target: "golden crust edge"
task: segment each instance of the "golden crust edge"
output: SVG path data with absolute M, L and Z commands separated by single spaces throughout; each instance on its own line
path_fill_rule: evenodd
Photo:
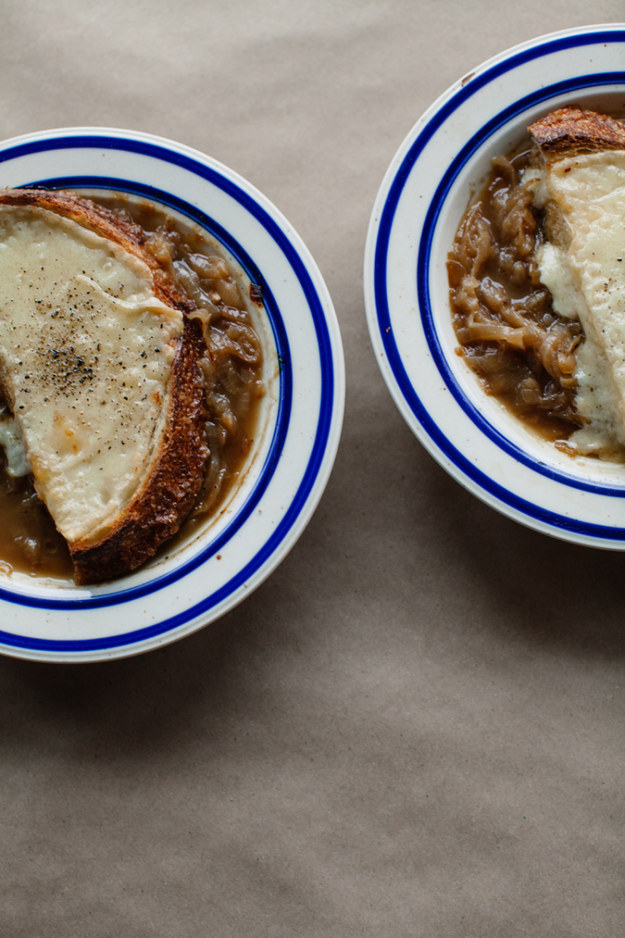
M 569 106 L 557 109 L 529 126 L 528 131 L 544 155 L 556 157 L 583 150 L 596 151 L 608 149 L 615 150 L 625 150 L 625 122 L 612 117 L 589 110 Z

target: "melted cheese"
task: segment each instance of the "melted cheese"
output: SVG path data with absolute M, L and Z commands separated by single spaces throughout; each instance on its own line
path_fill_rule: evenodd
M 540 257 L 541 278 L 552 292 L 555 310 L 570 317 L 575 309 L 584 328 L 585 340 L 578 353 L 575 376 L 578 383 L 576 403 L 578 412 L 588 422 L 586 427 L 574 434 L 570 441 L 582 452 L 594 452 L 625 443 L 625 151 L 600 151 L 559 159 L 547 168 L 545 180 L 547 197 L 555 203 L 570 235 L 567 245 L 545 246 Z
M 162 303 L 154 294 L 152 275 L 148 266 L 113 243 L 70 220 L 38 207 L 0 206 L 0 376 L 5 394 L 13 411 L 38 490 L 62 534 L 71 542 L 84 538 L 95 541 L 110 528 L 144 480 L 164 425 L 173 362 L 183 327 L 182 313 Z

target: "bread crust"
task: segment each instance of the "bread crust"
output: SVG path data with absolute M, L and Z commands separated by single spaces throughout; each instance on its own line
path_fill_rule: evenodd
M 37 189 L 0 190 L 0 204 L 32 205 L 63 215 L 113 242 L 148 265 L 152 273 L 155 297 L 183 312 L 183 329 L 173 363 L 167 416 L 159 450 L 146 477 L 124 510 L 113 522 L 107 533 L 96 542 L 84 538 L 68 545 L 74 568 L 75 580 L 79 584 L 104 582 L 126 574 L 139 567 L 154 555 L 162 544 L 177 532 L 191 509 L 201 487 L 209 452 L 206 442 L 206 418 L 200 361 L 206 350 L 200 323 L 188 316 L 197 306 L 182 294 L 172 280 L 145 246 L 147 236 L 140 227 L 124 220 L 87 199 L 65 192 Z
M 595 151 L 608 149 L 621 150 L 625 149 L 625 122 L 606 115 L 574 107 L 564 107 L 550 113 L 545 117 L 529 126 L 528 131 L 546 157 L 553 156 L 561 156 L 582 150 Z

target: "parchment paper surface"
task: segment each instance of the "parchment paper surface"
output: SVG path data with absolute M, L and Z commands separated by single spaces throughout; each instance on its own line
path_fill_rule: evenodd
M 198 148 L 233 168 L 261 189 L 291 221 L 315 256 L 333 296 L 345 346 L 348 389 L 343 438 L 333 474 L 313 521 L 278 571 L 232 614 L 180 643 L 135 659 L 93 666 L 51 666 L 0 658 L 0 936 L 8 938 L 201 938 L 470 938 L 616 938 L 625 933 L 623 802 L 625 607 L 625 556 L 567 545 L 522 528 L 477 501 L 444 473 L 414 439 L 389 397 L 371 350 L 364 315 L 361 265 L 367 224 L 378 186 L 395 151 L 421 113 L 448 86 L 491 55 L 532 36 L 566 27 L 623 19 L 621 2 L 440 0 L 221 2 L 5 2 L 0 33 L 0 138 L 63 125 L 115 126 L 153 132 Z

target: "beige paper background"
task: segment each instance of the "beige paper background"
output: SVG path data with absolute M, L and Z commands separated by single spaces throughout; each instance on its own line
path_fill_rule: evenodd
M 422 450 L 392 405 L 369 346 L 362 297 L 362 255 L 369 214 L 381 177 L 402 138 L 432 99 L 478 63 L 518 41 L 558 28 L 623 19 L 622 2 L 439 0 L 221 2 L 5 2 L 0 5 L 0 137 L 66 125 L 112 125 L 154 132 L 204 150 L 250 179 L 286 214 L 312 250 L 332 293 L 344 340 L 348 385 L 344 430 L 336 467 L 317 513 L 287 560 L 255 594 L 224 619 L 177 645 L 131 660 L 95 666 L 47 666 L 0 658 L 0 936 L 8 938 L 131 936 L 154 938 L 270 936 L 274 938 L 522 938 L 618 938 L 625 930 L 623 807 L 624 557 L 560 543 L 518 527 L 466 494 Z

